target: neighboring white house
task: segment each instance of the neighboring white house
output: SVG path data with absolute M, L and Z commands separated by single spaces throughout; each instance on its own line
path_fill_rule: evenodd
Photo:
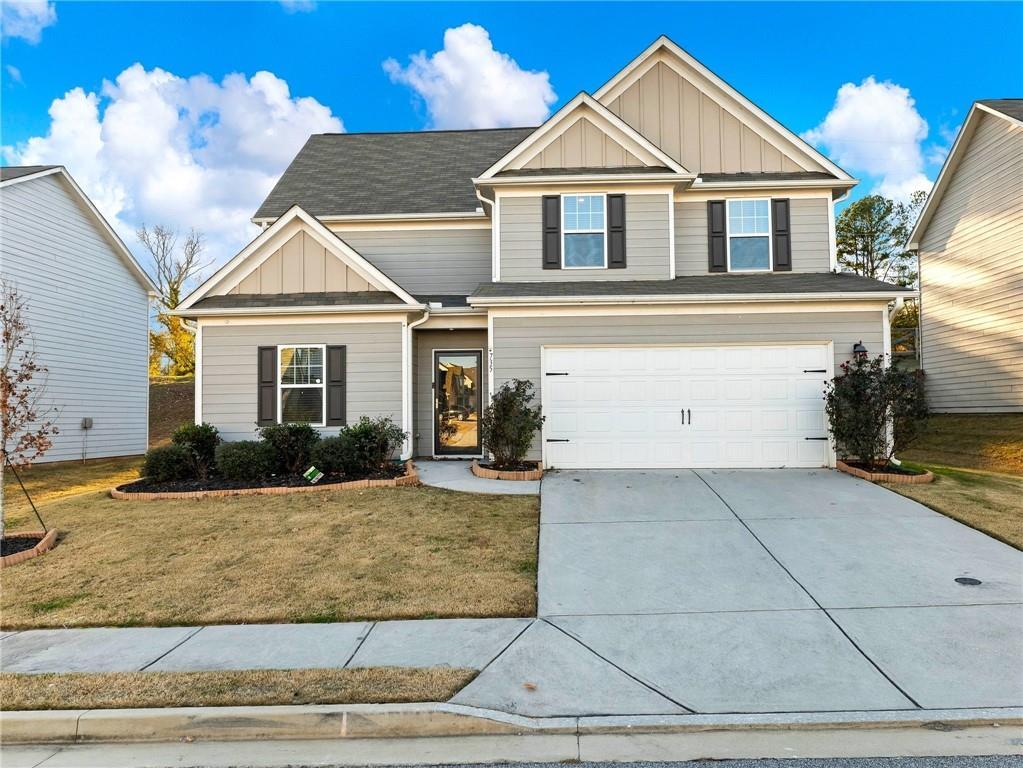
M 980 100 L 973 105 L 910 237 L 909 248 L 919 254 L 921 305 L 921 364 L 927 375 L 928 399 L 933 410 L 941 412 L 1023 412 L 1023 99 Z
M 157 292 L 154 284 L 100 213 L 62 166 L 26 166 L 0 168 L 0 272 L 27 299 L 29 322 L 40 361 L 48 370 L 42 402 L 55 409 L 59 433 L 42 461 L 55 461 L 145 453 L 148 440 L 148 352 L 149 300 Z

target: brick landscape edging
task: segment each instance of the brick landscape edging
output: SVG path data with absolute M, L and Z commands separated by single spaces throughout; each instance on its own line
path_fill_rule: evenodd
M 398 478 L 356 480 L 330 484 L 289 487 L 261 487 L 237 489 L 225 489 L 185 492 L 127 492 L 113 488 L 108 492 L 112 498 L 123 500 L 138 500 L 142 501 L 159 500 L 216 498 L 233 496 L 256 495 L 279 495 L 317 491 L 337 491 L 372 488 L 408 486 L 416 486 L 421 484 L 414 463 L 410 460 L 405 463 L 406 474 Z
M 895 473 L 873 473 L 849 465 L 839 459 L 836 466 L 839 470 L 860 478 L 873 482 L 880 482 L 896 484 L 925 484 L 934 481 L 934 474 L 926 470 L 920 475 L 907 475 Z
M 537 469 L 525 471 L 506 471 L 489 469 L 480 465 L 476 459 L 473 459 L 471 463 L 471 471 L 475 476 L 487 479 L 492 479 L 510 481 L 533 481 L 542 479 L 543 474 L 543 470 L 537 462 Z
M 40 541 L 32 548 L 0 558 L 0 569 L 12 566 L 43 554 L 55 546 L 57 534 L 56 528 L 48 531 L 38 531 L 8 534 L 4 538 L 29 538 L 42 537 Z

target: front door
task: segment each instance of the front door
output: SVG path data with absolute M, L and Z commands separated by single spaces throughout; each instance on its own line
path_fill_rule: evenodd
M 478 425 L 482 359 L 482 351 L 434 351 L 434 451 L 436 455 L 478 455 L 482 452 Z

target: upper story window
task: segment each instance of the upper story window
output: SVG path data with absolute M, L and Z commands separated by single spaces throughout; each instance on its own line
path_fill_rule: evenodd
M 607 249 L 605 203 L 605 196 L 601 194 L 591 195 L 562 195 L 562 268 L 607 268 Z
M 322 426 L 325 422 L 325 378 L 324 367 L 325 345 L 311 345 L 309 346 L 282 346 L 278 348 L 278 390 L 280 423 L 308 423 L 315 426 Z
M 769 199 L 740 199 L 727 201 L 728 268 L 729 272 L 742 271 L 772 271 L 770 204 Z

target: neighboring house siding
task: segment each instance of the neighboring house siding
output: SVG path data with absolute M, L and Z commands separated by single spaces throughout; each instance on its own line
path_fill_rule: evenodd
M 823 198 L 790 198 L 790 214 L 792 234 L 792 272 L 827 272 L 831 270 L 829 216 L 830 199 Z M 695 201 L 675 201 L 675 232 L 676 276 L 708 274 L 707 202 L 703 200 Z
M 414 350 L 414 367 L 415 455 L 430 456 L 434 454 L 434 421 L 433 360 L 435 350 L 481 350 L 482 369 L 480 385 L 480 408 L 486 407 L 487 377 L 487 337 L 486 330 L 432 331 L 416 331 Z
M 819 341 L 834 341 L 835 368 L 851 357 L 853 344 L 862 340 L 870 351 L 880 353 L 883 347 L 882 312 L 878 311 L 724 314 L 567 316 L 529 317 L 497 317 L 493 319 L 494 386 L 498 386 L 513 379 L 527 379 L 534 383 L 540 396 L 541 346 L 546 345 L 576 345 L 599 344 L 623 345 L 764 343 L 789 343 Z M 530 457 L 539 460 L 539 443 L 535 441 Z
M 492 274 L 492 253 L 490 228 L 474 229 L 446 229 L 383 231 L 337 231 L 340 237 L 369 261 L 407 291 L 414 294 L 470 294 L 481 282 L 490 282 Z
M 922 297 L 922 364 L 925 371 L 931 409 L 952 412 L 1023 412 L 1023 128 L 995 116 L 983 115 L 921 239 L 919 248 Z
M 500 281 L 621 280 L 667 279 L 669 275 L 669 199 L 667 194 L 631 194 L 626 196 L 626 269 L 575 269 L 543 270 L 542 263 L 541 197 L 501 197 L 499 209 L 500 253 Z
M 28 319 L 40 363 L 48 368 L 42 405 L 60 409 L 56 422 L 60 431 L 42 461 L 80 459 L 84 455 L 94 457 L 140 454 L 146 451 L 148 436 L 148 294 L 103 234 L 91 214 L 56 174 L 4 187 L 0 194 L 3 237 L 0 258 L 4 278 L 12 280 L 28 303 Z M 82 417 L 93 418 L 93 427 L 86 436 L 80 427 Z
M 816 164 L 809 166 L 806 159 L 796 160 L 794 156 L 777 148 L 788 143 L 778 132 L 764 125 L 746 109 L 698 76 L 684 78 L 668 65 L 658 62 L 637 81 L 606 106 L 692 173 L 783 172 L 824 169 Z
M 401 324 L 397 322 L 289 324 L 283 319 L 280 324 L 254 325 L 203 325 L 202 332 L 202 420 L 217 426 L 225 440 L 253 439 L 256 425 L 257 393 L 257 347 L 293 344 L 346 345 L 347 421 L 352 424 L 362 416 L 374 418 L 386 416 L 400 424 L 402 409 L 401 383 L 402 379 Z M 322 434 L 335 434 L 338 428 L 322 428 Z

